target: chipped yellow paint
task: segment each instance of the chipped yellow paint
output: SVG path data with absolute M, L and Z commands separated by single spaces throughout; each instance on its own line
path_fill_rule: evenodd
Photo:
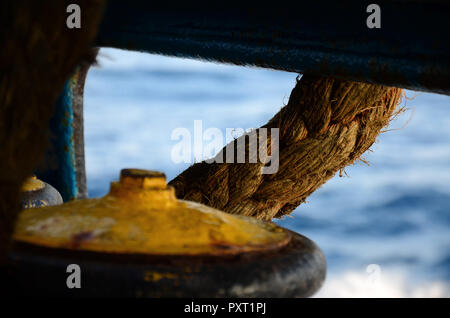
M 113 253 L 136 253 L 166 255 L 223 255 L 277 248 L 288 243 L 291 235 L 283 229 L 273 224 L 242 216 L 231 215 L 198 203 L 176 199 L 173 187 L 168 187 L 163 173 L 133 169 L 124 169 L 121 173 L 120 181 L 111 183 L 110 192 L 103 198 L 77 200 L 58 206 L 24 210 L 19 215 L 14 234 L 14 240 L 56 248 L 77 249 Z
M 23 184 L 21 190 L 23 192 L 28 192 L 40 190 L 44 188 L 45 186 L 44 182 L 43 182 L 35 177 L 37 176 L 30 176 Z

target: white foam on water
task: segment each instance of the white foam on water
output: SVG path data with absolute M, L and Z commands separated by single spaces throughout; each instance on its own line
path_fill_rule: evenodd
M 330 274 L 323 286 L 314 297 L 321 298 L 401 298 L 425 298 L 450 297 L 450 289 L 447 283 L 439 281 L 415 282 L 411 280 L 404 274 L 393 271 L 383 272 L 377 280 L 371 280 L 367 273 L 360 271 L 349 271 L 336 274 Z

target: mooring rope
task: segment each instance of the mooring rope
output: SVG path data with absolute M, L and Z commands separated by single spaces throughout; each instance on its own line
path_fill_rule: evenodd
M 273 174 L 262 174 L 263 163 L 249 163 L 249 146 L 246 147 L 246 163 L 208 163 L 204 161 L 193 165 L 169 183 L 175 187 L 178 198 L 200 202 L 233 214 L 245 215 L 267 220 L 289 214 L 312 193 L 342 169 L 360 159 L 361 155 L 370 148 L 381 131 L 395 114 L 402 95 L 402 89 L 358 82 L 304 75 L 297 83 L 291 94 L 287 105 L 280 110 L 263 128 L 279 128 L 279 170 Z M 270 138 L 267 138 L 267 146 L 270 155 Z M 234 150 L 239 146 L 236 139 L 233 143 Z M 226 154 L 226 146 L 222 152 Z

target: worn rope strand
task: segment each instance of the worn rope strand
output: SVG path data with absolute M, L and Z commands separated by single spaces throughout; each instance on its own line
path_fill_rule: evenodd
M 290 96 L 288 104 L 261 128 L 279 128 L 279 170 L 273 174 L 261 174 L 262 163 L 249 163 L 249 148 L 246 146 L 246 163 L 212 163 L 200 162 L 190 167 L 170 182 L 179 198 L 200 202 L 233 214 L 245 215 L 267 220 L 289 214 L 312 193 L 341 170 L 356 161 L 374 143 L 382 128 L 388 125 L 402 97 L 402 89 L 379 85 L 304 75 L 297 83 Z M 233 146 L 237 154 L 238 143 L 235 139 Z M 267 140 L 267 147 L 270 151 L 270 136 Z M 226 154 L 226 146 L 222 151 Z

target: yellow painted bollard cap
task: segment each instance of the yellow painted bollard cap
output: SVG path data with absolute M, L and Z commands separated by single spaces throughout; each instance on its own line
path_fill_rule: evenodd
M 287 244 L 291 237 L 289 232 L 273 224 L 246 217 L 231 215 L 198 203 L 176 199 L 174 189 L 166 184 L 165 174 L 159 172 L 135 169 L 125 169 L 121 171 L 120 181 L 111 183 L 110 192 L 102 198 L 98 198 L 74 201 L 58 206 L 24 210 L 19 215 L 15 230 L 14 240 L 46 247 L 109 253 L 168 255 L 233 255 L 245 252 L 270 250 L 279 248 Z

